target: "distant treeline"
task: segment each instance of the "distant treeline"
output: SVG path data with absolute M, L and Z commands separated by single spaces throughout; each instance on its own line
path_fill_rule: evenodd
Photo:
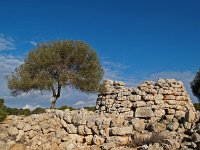
M 0 98 L 0 122 L 4 120 L 8 115 L 22 115 L 27 116 L 33 114 L 37 114 L 44 113 L 46 108 L 37 107 L 37 108 L 31 111 L 29 110 L 31 109 L 14 108 L 10 108 L 6 106 L 5 107 L 4 100 L 3 98 Z M 68 106 L 62 106 L 58 108 L 55 109 L 63 110 L 67 109 L 72 110 L 76 110 L 75 108 Z M 84 109 L 87 109 L 89 111 L 94 111 L 95 109 L 95 107 L 84 107 Z

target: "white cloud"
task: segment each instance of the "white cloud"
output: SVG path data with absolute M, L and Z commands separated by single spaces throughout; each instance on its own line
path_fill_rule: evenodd
M 0 64 L 0 70 L 1 76 L 9 73 L 13 72 L 17 66 L 21 65 L 23 62 L 21 59 L 10 55 L 8 56 L 6 56 L 0 55 L 0 61 L 1 59 Z
M 34 46 L 37 46 L 37 42 L 33 41 L 30 41 L 29 43 Z
M 34 106 L 27 104 L 23 107 L 21 108 L 24 109 L 30 109 L 31 111 L 39 107 L 40 107 L 40 105 Z
M 14 71 L 16 67 L 23 63 L 23 61 L 19 58 L 12 56 L 8 55 L 10 56 L 6 56 L 0 55 L 0 81 L 1 85 L 0 92 L 0 96 L 5 96 L 3 97 L 7 96 L 7 98 L 9 94 L 8 92 L 7 83 L 5 77 L 7 75 Z
M 15 49 L 14 39 L 12 37 L 6 36 L 5 35 L 0 33 L 0 51 L 9 50 L 11 50 Z

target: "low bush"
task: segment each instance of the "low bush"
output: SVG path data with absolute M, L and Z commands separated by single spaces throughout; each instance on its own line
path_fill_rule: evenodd
M 62 110 L 68 109 L 71 110 L 77 110 L 74 108 L 69 106 L 63 105 L 65 106 L 61 106 L 61 107 L 57 109 Z
M 36 114 L 45 113 L 45 108 L 38 107 L 32 111 L 31 110 L 31 114 Z
M 96 109 L 96 107 L 94 106 L 92 107 L 85 107 L 83 108 L 89 111 L 95 111 Z
M 27 116 L 30 115 L 30 110 L 29 109 L 25 109 L 11 108 L 5 108 L 4 111 L 9 115 L 23 115 Z
M 0 110 L 0 122 L 1 122 L 7 117 L 7 113 L 1 109 Z
M 4 107 L 4 99 L 2 98 L 0 98 L 0 108 Z
M 194 103 L 194 106 L 197 111 L 200 111 L 200 103 Z

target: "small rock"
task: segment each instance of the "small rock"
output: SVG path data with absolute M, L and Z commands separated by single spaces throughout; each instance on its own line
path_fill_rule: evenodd
M 153 112 L 151 108 L 149 107 L 140 107 L 136 109 L 135 113 L 135 117 L 138 118 L 148 118 L 153 116 Z
M 11 127 L 9 128 L 8 129 L 8 134 L 12 136 L 16 136 L 18 133 L 19 132 L 17 128 L 15 127 Z
M 26 150 L 26 146 L 25 145 L 16 143 L 17 144 L 13 144 L 9 149 L 10 150 Z

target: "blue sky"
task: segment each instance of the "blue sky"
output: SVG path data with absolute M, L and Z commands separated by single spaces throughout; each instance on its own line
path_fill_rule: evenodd
M 179 0 L 175 1 L 166 0 L 162 1 L 158 0 L 151 0 L 153 1 L 143 0 L 138 1 L 132 0 L 76 0 L 72 1 L 64 0 L 20 0 L 16 1 L 6 0 L 0 1 L 0 63 L 0 81 L 4 87 L 0 91 L 0 96 L 6 98 L 6 104 L 11 107 L 22 107 L 27 104 L 34 106 L 39 105 L 45 107 L 49 106 L 49 93 L 40 96 L 31 94 L 27 95 L 22 95 L 14 98 L 10 96 L 3 76 L 13 71 L 15 67 L 21 64 L 29 51 L 35 47 L 37 43 L 53 40 L 63 39 L 83 40 L 93 47 L 97 52 L 104 67 L 106 79 L 121 80 L 125 82 L 130 86 L 134 86 L 140 83 L 144 80 L 155 80 L 160 77 L 163 78 L 175 78 L 183 81 L 194 102 L 196 100 L 189 88 L 189 84 L 199 67 L 200 45 L 199 43 L 200 39 L 200 2 L 196 0 L 190 1 Z M 96 95 L 86 95 L 76 91 L 72 91 L 67 88 L 67 92 L 62 90 L 63 96 L 58 102 L 58 106 L 65 104 L 74 106 L 83 105 L 91 105 L 95 104 Z

